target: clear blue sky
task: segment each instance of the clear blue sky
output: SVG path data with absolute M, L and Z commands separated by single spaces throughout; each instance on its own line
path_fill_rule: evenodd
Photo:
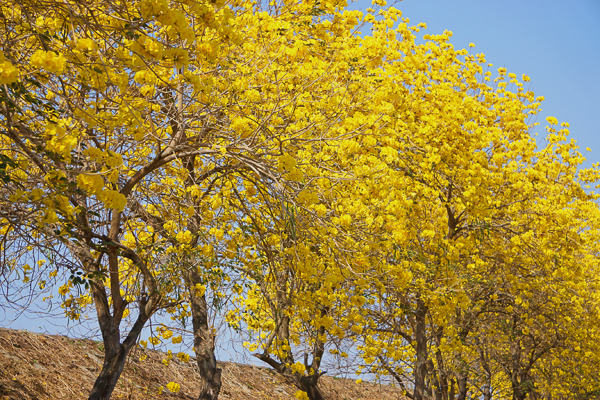
M 535 130 L 544 138 L 545 117 L 554 116 L 561 122 L 570 122 L 571 137 L 576 139 L 584 155 L 588 160 L 586 167 L 600 160 L 600 0 L 405 0 L 394 4 L 413 25 L 424 21 L 428 26 L 420 34 L 439 34 L 447 29 L 454 33 L 450 40 L 456 49 L 467 48 L 472 41 L 475 45 L 475 53 L 485 53 L 487 61 L 494 64 L 494 68 L 505 67 L 510 72 L 529 75 L 531 79 L 531 90 L 547 99 L 542 104 L 543 112 L 537 117 L 540 124 Z M 370 6 L 370 1 L 360 0 L 351 4 L 352 8 L 363 10 Z M 586 146 L 592 149 L 591 154 L 585 151 Z

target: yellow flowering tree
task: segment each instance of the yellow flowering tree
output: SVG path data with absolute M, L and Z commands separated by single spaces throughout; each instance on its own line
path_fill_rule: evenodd
M 382 53 L 388 63 L 379 77 L 381 95 L 396 99 L 395 112 L 381 119 L 378 134 L 371 137 L 372 147 L 361 147 L 351 161 L 354 171 L 368 172 L 347 187 L 336 210 L 348 216 L 362 241 L 357 247 L 368 250 L 365 256 L 371 260 L 363 281 L 354 287 L 375 302 L 363 308 L 362 350 L 367 371 L 393 376 L 412 399 L 465 397 L 475 388 L 484 396 L 494 390 L 520 399 L 545 393 L 561 394 L 554 380 L 537 370 L 550 362 L 551 354 L 563 354 L 585 336 L 588 347 L 593 344 L 597 314 L 592 311 L 598 306 L 590 289 L 597 286 L 596 253 L 588 237 L 596 236 L 597 195 L 586 193 L 585 185 L 598 181 L 598 169 L 584 170 L 577 177 L 577 167 L 583 160 L 574 142 L 566 140 L 568 133 L 566 126 L 556 131 L 556 119 L 549 118 L 547 145 L 537 149 L 527 119 L 538 112 L 541 99 L 524 89 L 521 81 L 501 67 L 493 84 L 489 72 L 484 72 L 485 56 L 454 50 L 448 42 L 449 35 L 425 36 L 426 44 L 416 46 L 407 33 L 398 45 L 401 56 Z M 587 258 L 589 262 L 578 277 L 549 283 Z M 578 381 L 579 389 L 595 390 L 597 380 L 590 374 Z M 563 303 L 589 307 L 557 311 L 550 298 Z M 574 293 L 558 287 L 578 288 Z M 555 367 L 563 363 L 554 358 Z
M 158 309 L 178 306 L 182 301 L 168 296 L 179 273 L 165 258 L 165 250 L 190 242 L 184 234 L 176 244 L 156 238 L 152 227 L 139 217 L 140 208 L 150 213 L 154 203 L 170 200 L 161 197 L 165 186 L 176 184 L 165 167 L 197 155 L 206 156 L 205 165 L 198 166 L 200 184 L 241 164 L 229 161 L 220 149 L 240 141 L 240 135 L 234 132 L 224 141 L 199 132 L 204 128 L 209 131 L 216 120 L 212 101 L 205 97 L 203 111 L 186 108 L 199 96 L 198 84 L 201 76 L 208 80 L 202 87 L 210 94 L 215 79 L 210 75 L 218 58 L 205 59 L 205 47 L 232 46 L 240 40 L 231 32 L 232 6 L 223 3 L 195 4 L 145 1 L 123 4 L 108 1 L 82 7 L 76 2 L 32 2 L 2 3 L 3 67 L 2 152 L 6 190 L 14 193 L 2 207 L 7 213 L 3 222 L 5 235 L 28 238 L 26 249 L 39 248 L 53 268 L 63 266 L 72 271 L 71 279 L 58 290 L 69 318 L 78 319 L 82 309 L 91 303 L 95 305 L 105 349 L 104 365 L 91 391 L 90 399 L 108 399 L 120 375 L 128 352 L 137 341 L 144 324 Z M 199 60 L 191 74 L 183 70 L 190 62 L 190 54 Z M 206 16 L 191 26 L 185 12 Z M 121 333 L 124 319 L 131 319 L 131 330 Z M 17 260 L 12 260 L 15 269 L 27 269 Z M 216 398 L 217 394 L 204 394 L 203 398 Z
M 184 305 L 190 302 L 202 371 L 207 372 L 202 398 L 217 398 L 220 384 L 211 329 L 207 322 L 204 287 L 211 285 L 219 258 L 240 257 L 233 251 L 239 236 L 239 213 L 229 210 L 236 197 L 255 208 L 263 207 L 255 192 L 268 193 L 269 200 L 289 198 L 322 215 L 327 209 L 320 205 L 312 177 L 323 176 L 328 169 L 316 169 L 315 164 L 334 169 L 332 141 L 345 147 L 353 143 L 345 141 L 367 128 L 363 116 L 354 110 L 340 113 L 346 107 L 361 107 L 352 97 L 361 89 L 357 81 L 364 73 L 352 49 L 360 44 L 353 32 L 361 13 L 343 11 L 344 3 L 286 3 L 264 6 L 251 3 L 147 0 L 124 3 L 108 1 L 83 5 L 77 2 L 32 2 L 2 3 L 2 176 L 8 195 L 3 203 L 3 233 L 10 239 L 3 245 L 19 254 L 19 238 L 27 237 L 25 249 L 37 247 L 52 267 L 65 267 L 73 276 L 58 289 L 69 317 L 76 319 L 87 305 L 94 303 L 105 345 L 105 362 L 89 398 L 109 398 L 127 357 L 147 320 L 160 309 L 175 310 L 188 317 Z M 15 257 L 11 268 L 27 272 L 30 267 Z M 132 328 L 122 333 L 123 319 L 130 319 Z M 364 56 L 378 62 L 371 48 Z M 69 262 L 58 263 L 55 253 Z M 345 119 L 345 127 L 337 127 L 341 118 Z
M 367 174 L 378 165 L 354 165 L 355 154 L 359 153 L 362 145 L 374 141 L 381 119 L 387 118 L 394 107 L 378 94 L 380 74 L 365 69 L 364 64 L 381 66 L 380 54 L 375 49 L 393 34 L 379 35 L 376 44 L 373 38 L 362 39 L 353 33 L 361 21 L 373 19 L 374 9 L 366 15 L 334 8 L 331 14 L 321 12 L 309 30 L 328 51 L 320 54 L 311 53 L 310 74 L 317 73 L 313 79 L 321 77 L 323 61 L 332 66 L 320 83 L 319 91 L 313 92 L 301 111 L 284 119 L 298 125 L 308 123 L 307 146 L 295 148 L 279 157 L 278 170 L 291 182 L 287 184 L 293 195 L 284 199 L 260 186 L 249 196 L 239 195 L 229 203 L 238 210 L 244 223 L 240 226 L 238 239 L 229 250 L 241 274 L 250 281 L 248 289 L 240 291 L 236 309 L 230 311 L 227 318 L 231 325 L 250 334 L 253 340 L 244 344 L 250 351 L 296 385 L 302 395 L 314 400 L 324 397 L 318 386 L 319 377 L 324 373 L 320 370 L 327 348 L 333 346 L 353 330 L 360 331 L 360 308 L 364 303 L 364 297 L 349 295 L 356 280 L 361 278 L 352 270 L 359 261 L 364 269 L 370 260 L 353 247 L 357 244 L 350 215 L 338 212 L 338 205 L 349 202 L 347 187 L 359 182 L 361 174 Z M 382 25 L 393 24 L 398 17 L 398 11 L 391 9 L 383 12 Z M 330 141 L 316 140 L 325 128 L 334 134 Z M 315 42 L 310 35 L 304 46 Z M 349 302 L 356 304 L 348 313 Z M 259 197 L 258 207 L 254 197 Z M 294 140 L 296 145 L 304 142 Z
M 236 240 L 237 214 L 228 210 L 233 196 L 240 194 L 252 203 L 252 192 L 265 189 L 273 196 L 300 197 L 307 205 L 315 196 L 303 191 L 304 168 L 312 165 L 309 157 L 298 167 L 290 154 L 310 154 L 310 147 L 333 138 L 339 141 L 348 135 L 333 129 L 349 80 L 336 81 L 351 71 L 345 65 L 331 65 L 339 46 L 323 54 L 320 49 L 324 26 L 311 24 L 318 4 L 302 3 L 262 7 L 253 3 L 147 0 L 124 3 L 107 1 L 83 5 L 78 2 L 44 2 L 32 0 L 17 4 L 2 2 L 2 175 L 6 191 L 14 194 L 4 200 L 3 233 L 11 238 L 28 237 L 27 246 L 60 253 L 68 264 L 50 263 L 54 267 L 65 266 L 73 275 L 59 290 L 69 316 L 76 319 L 88 304 L 94 303 L 105 345 L 105 362 L 89 399 L 109 398 L 129 353 L 147 320 L 160 309 L 172 310 L 191 302 L 199 362 L 206 382 L 201 398 L 216 399 L 221 385 L 216 365 L 211 327 L 207 323 L 203 286 L 211 285 L 216 258 L 227 255 Z M 336 29 L 356 25 L 356 14 L 337 14 Z M 131 319 L 131 329 L 122 333 L 123 319 Z M 338 11 L 338 4 L 325 4 L 326 12 Z M 25 266 L 15 258 L 12 268 L 25 270 Z M 6 248 L 20 245 L 15 241 L 5 241 Z M 322 112 L 311 114 L 325 105 Z
M 250 246 L 238 247 L 239 262 L 239 271 L 246 281 L 246 290 L 240 288 L 238 297 L 234 303 L 237 308 L 230 310 L 227 315 L 228 324 L 253 339 L 243 344 L 257 358 L 266 363 L 291 382 L 310 399 L 324 399 L 318 384 L 323 372 L 321 367 L 327 344 L 332 338 L 333 319 L 330 314 L 335 307 L 347 305 L 338 299 L 344 283 L 332 244 L 327 239 L 327 224 L 313 223 L 320 219 L 317 214 L 306 209 L 306 203 L 288 203 L 278 209 L 272 209 L 265 215 L 264 210 L 250 208 L 246 202 L 240 198 L 240 207 L 248 213 L 249 223 L 244 226 L 242 236 Z

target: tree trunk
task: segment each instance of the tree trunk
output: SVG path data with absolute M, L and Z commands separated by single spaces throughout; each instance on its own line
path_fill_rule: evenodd
M 433 391 L 434 397 L 435 395 L 435 400 L 446 400 L 442 397 L 444 392 L 442 388 L 442 385 L 438 376 L 437 372 L 434 371 L 432 375 Z
M 201 388 L 198 400 L 217 400 L 221 389 L 221 369 L 217 367 L 217 363 L 214 351 L 215 347 L 212 329 L 208 323 L 208 313 L 206 299 L 205 295 L 196 296 L 195 285 L 201 283 L 200 277 L 192 266 L 190 296 L 194 337 L 194 349 L 201 379 Z
M 466 400 L 467 398 L 467 391 L 468 393 L 467 386 L 467 375 L 465 374 L 461 374 L 458 378 L 458 400 Z
M 301 390 L 306 392 L 310 400 L 325 400 L 318 386 L 318 381 L 315 374 L 311 376 L 305 376 L 300 378 L 299 386 Z
M 525 400 L 527 395 L 526 391 L 524 387 L 525 377 L 521 372 L 522 368 L 521 365 L 522 351 L 520 341 L 516 339 L 511 345 L 511 353 L 512 358 L 511 373 L 511 383 L 513 391 L 513 400 Z
M 446 373 L 445 369 L 444 362 L 442 354 L 439 348 L 435 353 L 436 358 L 437 362 L 437 373 L 432 362 L 430 360 L 430 367 L 434 374 L 434 376 L 436 387 L 435 395 L 437 400 L 448 400 L 448 392 L 449 388 L 447 371 Z M 441 333 L 437 338 L 437 342 L 439 343 L 441 339 Z
M 301 376 L 296 373 L 295 374 L 291 373 L 285 362 L 279 362 L 274 359 L 267 353 L 257 353 L 253 355 L 262 361 L 268 364 L 275 370 L 300 390 L 306 392 L 310 400 L 325 400 L 318 386 L 318 381 L 321 375 L 320 373 L 316 373 L 315 375 Z
M 492 398 L 492 394 L 490 385 L 487 382 L 484 386 L 483 391 L 483 400 L 491 400 Z
M 414 400 L 424 400 L 426 395 L 426 380 L 428 356 L 427 343 L 426 320 L 427 307 L 419 296 L 417 299 L 417 308 L 415 314 L 415 330 L 414 334 L 416 342 L 416 364 L 414 370 Z
M 120 340 L 120 331 L 118 325 L 111 323 L 107 326 L 103 324 L 101 328 L 103 337 L 104 351 L 105 355 L 102 369 L 96 380 L 89 396 L 87 400 L 109 400 L 119 378 L 123 370 L 128 353 L 135 344 L 144 325 L 147 320 L 146 314 L 142 308 L 142 315 L 139 316 L 123 343 Z
M 492 398 L 491 382 L 492 382 L 491 376 L 491 372 L 489 372 L 486 368 L 486 378 L 485 383 L 483 387 L 483 400 L 491 400 Z
M 128 353 L 135 344 L 143 327 L 151 314 L 153 313 L 157 299 L 143 299 L 140 305 L 140 313 L 137 319 L 123 343 L 121 343 L 121 336 L 119 326 L 122 318 L 124 306 L 115 311 L 115 316 L 111 316 L 109 310 L 109 304 L 104 288 L 95 282 L 92 282 L 92 286 L 99 323 L 102 334 L 105 355 L 102 369 L 96 380 L 89 396 L 87 400 L 109 400 L 124 367 Z
M 101 371 L 95 382 L 91 392 L 87 400 L 109 400 L 124 367 L 128 352 L 122 344 L 118 344 L 116 351 L 107 351 L 107 347 L 105 345 L 105 356 L 103 366 Z
M 482 392 L 483 396 L 483 400 L 492 400 L 492 374 L 491 369 L 489 363 L 489 357 L 486 351 L 486 347 L 483 341 L 476 339 L 476 342 L 480 348 L 480 358 L 481 366 L 485 374 L 485 382 L 483 386 Z
M 516 380 L 512 382 L 513 392 L 513 400 L 525 400 L 527 396 L 527 392 L 524 388 L 523 382 L 519 382 L 518 377 Z

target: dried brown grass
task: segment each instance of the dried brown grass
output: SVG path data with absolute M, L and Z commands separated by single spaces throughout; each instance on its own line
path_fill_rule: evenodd
M 53 336 L 0 328 L 0 400 L 44 400 L 49 399 L 66 400 L 85 399 L 101 368 L 103 357 L 102 344 L 89 340 L 77 340 L 62 336 Z M 132 400 L 151 399 L 196 399 L 199 390 L 197 366 L 193 358 L 186 364 L 174 358 L 168 367 L 161 363 L 165 353 L 137 348 L 132 353 L 114 392 L 112 398 Z M 294 399 L 295 388 L 272 370 L 255 366 L 226 362 L 219 364 L 223 371 L 223 384 L 220 399 L 248 400 L 263 399 Z M 360 384 L 348 379 L 337 379 L 325 376 L 321 379 L 320 384 L 328 400 L 404 400 L 397 388 L 365 382 Z M 159 388 L 172 381 L 179 383 L 182 389 L 177 393 L 170 393 L 166 388 L 159 395 Z M 141 355 L 148 355 L 144 361 L 140 361 Z

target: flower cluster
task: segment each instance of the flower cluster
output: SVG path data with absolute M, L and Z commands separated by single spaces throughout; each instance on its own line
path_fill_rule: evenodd
M 122 212 L 125 207 L 127 202 L 127 198 L 122 194 L 117 191 L 110 189 L 104 189 L 97 197 L 104 203 L 107 208 L 116 210 Z
M 65 57 L 52 51 L 37 50 L 30 58 L 30 62 L 33 67 L 46 70 L 48 72 L 59 74 L 65 71 L 66 67 L 66 61 L 67 61 Z
M 19 71 L 9 60 L 5 60 L 4 56 L 0 51 L 0 85 L 9 84 L 17 81 L 19 76 Z
M 176 393 L 180 391 L 180 385 L 177 383 L 173 382 L 169 382 L 166 386 L 169 391 L 173 393 Z

